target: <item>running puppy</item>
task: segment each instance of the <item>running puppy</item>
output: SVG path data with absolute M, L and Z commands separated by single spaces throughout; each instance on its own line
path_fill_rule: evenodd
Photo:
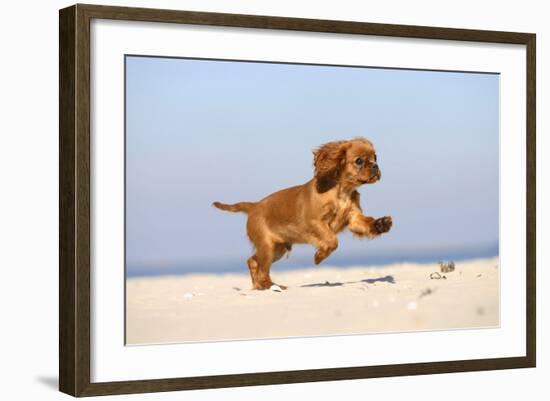
M 392 225 L 392 218 L 388 216 L 376 219 L 362 214 L 357 187 L 377 182 L 381 177 L 374 148 L 371 142 L 363 138 L 357 138 L 347 141 L 336 141 L 327 143 L 314 150 L 314 178 L 305 184 L 281 190 L 272 194 L 257 202 L 241 202 L 232 205 L 214 202 L 214 206 L 222 210 L 233 212 L 244 212 L 248 214 L 247 233 L 255 248 L 255 253 L 247 261 L 254 289 L 269 289 L 273 284 L 270 275 L 270 265 L 291 250 L 292 244 L 310 244 L 317 248 L 314 259 L 315 264 L 319 264 L 331 254 L 338 246 L 337 234 L 346 228 L 359 237 L 374 238 L 389 231 Z

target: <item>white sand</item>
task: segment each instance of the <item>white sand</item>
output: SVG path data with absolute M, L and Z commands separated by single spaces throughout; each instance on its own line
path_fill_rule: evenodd
M 277 272 L 276 265 L 272 272 L 273 281 L 290 286 L 287 290 L 280 292 L 251 290 L 249 274 L 207 274 L 127 279 L 127 344 L 246 339 L 303 336 L 351 334 L 393 331 L 434 330 L 443 329 L 493 327 L 499 325 L 499 279 L 498 258 L 456 262 L 456 271 L 449 273 L 439 273 L 447 279 L 431 279 L 429 274 L 441 271 L 437 264 L 399 264 L 377 268 L 370 267 L 336 268 L 315 267 L 287 272 Z

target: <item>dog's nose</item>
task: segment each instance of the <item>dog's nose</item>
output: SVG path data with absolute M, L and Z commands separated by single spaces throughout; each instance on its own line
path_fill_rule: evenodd
M 379 168 L 377 163 L 373 164 L 370 168 L 370 169 L 372 173 L 376 173 L 379 172 Z

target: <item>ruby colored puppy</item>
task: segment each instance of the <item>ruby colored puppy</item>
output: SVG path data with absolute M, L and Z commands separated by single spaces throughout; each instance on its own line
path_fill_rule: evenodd
M 247 261 L 254 289 L 269 289 L 273 284 L 270 275 L 270 265 L 291 250 L 292 244 L 310 244 L 317 248 L 314 259 L 315 264 L 319 264 L 331 254 L 338 246 L 337 234 L 347 228 L 354 234 L 361 237 L 373 238 L 389 231 L 392 225 L 392 218 L 388 216 L 376 219 L 362 214 L 357 188 L 362 185 L 377 182 L 381 177 L 374 148 L 371 142 L 363 138 L 358 138 L 347 141 L 335 141 L 323 145 L 314 151 L 314 178 L 307 183 L 278 191 L 257 202 L 242 202 L 231 205 L 214 202 L 214 206 L 222 210 L 234 212 L 244 212 L 248 214 L 247 233 L 255 248 L 255 253 Z

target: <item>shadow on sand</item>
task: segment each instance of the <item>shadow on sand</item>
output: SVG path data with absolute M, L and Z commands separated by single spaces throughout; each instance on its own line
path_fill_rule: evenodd
M 393 284 L 395 284 L 395 280 L 393 276 L 388 275 L 382 277 L 365 279 L 357 281 L 339 282 L 330 282 L 326 281 L 322 283 L 318 283 L 306 284 L 299 286 L 302 287 L 334 287 L 343 286 L 349 284 L 353 284 L 366 283 L 371 284 L 379 282 L 383 282 Z

